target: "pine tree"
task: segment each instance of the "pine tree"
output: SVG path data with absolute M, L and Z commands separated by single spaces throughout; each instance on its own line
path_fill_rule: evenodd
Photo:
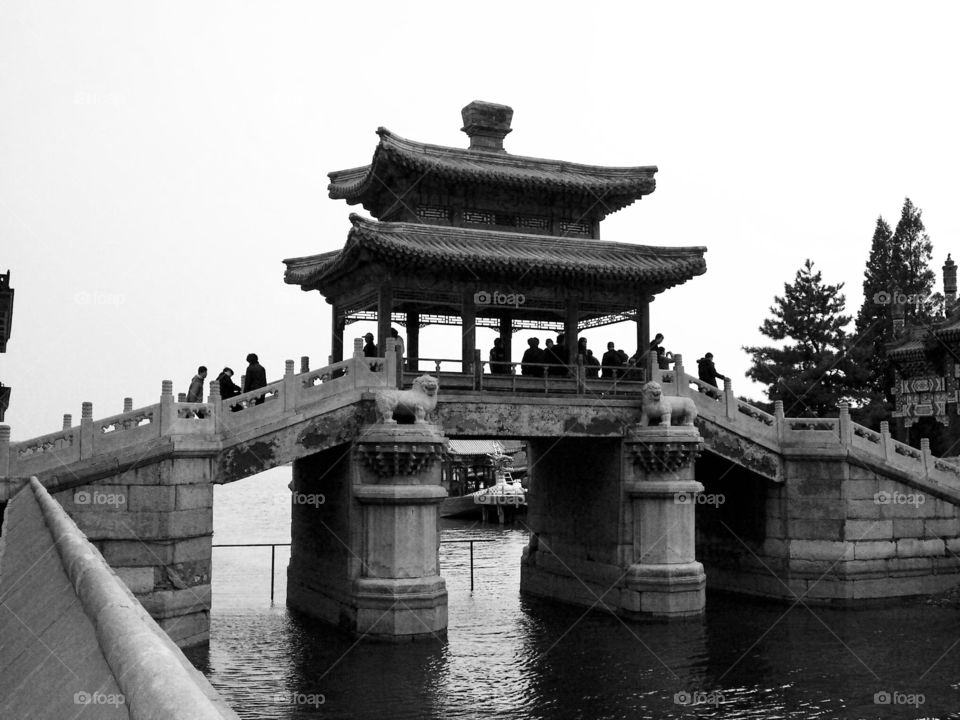
M 904 306 L 907 323 L 927 324 L 942 313 L 943 296 L 933 292 L 935 275 L 929 266 L 932 256 L 932 244 L 922 222 L 921 211 L 906 197 L 896 229 L 893 233 L 882 217 L 878 218 L 864 274 L 863 290 L 864 300 L 856 320 L 856 353 L 869 370 L 866 383 L 875 403 L 892 402 L 890 392 L 893 382 L 892 371 L 887 356 L 885 344 L 892 339 L 892 324 L 891 313 L 894 301 L 906 299 Z
M 752 357 L 752 365 L 746 375 L 759 383 L 768 385 L 766 392 L 771 401 L 782 400 L 786 416 L 837 416 L 839 402 L 859 399 L 858 385 L 866 374 L 852 362 L 847 352 L 848 339 L 844 329 L 853 318 L 843 314 L 845 298 L 841 291 L 844 284 L 830 285 L 824 283 L 820 272 L 814 272 L 814 263 L 808 259 L 796 275 L 793 284 L 784 284 L 784 296 L 775 296 L 770 318 L 764 320 L 759 332 L 773 340 L 788 342 L 780 347 L 771 346 L 743 347 Z

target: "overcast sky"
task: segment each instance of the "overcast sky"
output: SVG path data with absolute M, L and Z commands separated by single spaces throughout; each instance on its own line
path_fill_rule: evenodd
M 58 430 L 67 411 L 79 420 L 81 401 L 93 401 L 96 418 L 121 411 L 124 395 L 140 406 L 158 401 L 163 378 L 184 392 L 198 364 L 243 370 L 246 352 L 258 352 L 271 380 L 281 377 L 284 359 L 309 355 L 316 367 L 329 355 L 329 307 L 318 294 L 284 284 L 282 259 L 338 249 L 347 239 L 349 206 L 326 198 L 327 172 L 369 163 L 381 125 L 414 140 L 466 147 L 459 110 L 474 98 L 511 105 L 516 113 L 505 147 L 511 153 L 603 165 L 658 165 L 657 191 L 602 223 L 603 239 L 654 245 L 706 245 L 708 273 L 658 297 L 652 307 L 652 330 L 666 334 L 665 347 L 684 354 L 688 368 L 708 349 L 740 393 L 762 396 L 743 376 L 749 361 L 740 346 L 763 341 L 757 330 L 774 298 L 809 256 L 830 283 L 845 282 L 848 312 L 855 315 L 874 222 L 881 214 L 894 226 L 906 195 L 923 210 L 937 272 L 960 234 L 957 14 L 948 3 L 510 3 L 48 2 L 9 0 L 0 9 L 0 271 L 11 270 L 16 295 L 12 337 L 0 362 L 0 380 L 14 388 L 7 421 L 16 441 Z M 619 325 L 586 333 L 595 350 L 611 339 L 633 352 L 633 329 Z M 421 355 L 448 356 L 453 330 L 425 329 Z M 369 328 L 357 323 L 347 328 L 347 344 Z M 477 344 L 486 352 L 495 334 L 482 329 Z

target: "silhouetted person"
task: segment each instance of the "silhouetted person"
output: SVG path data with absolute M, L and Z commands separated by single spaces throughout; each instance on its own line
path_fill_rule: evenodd
M 201 403 L 203 402 L 204 381 L 207 376 L 208 371 L 206 366 L 198 366 L 197 374 L 192 379 L 186 397 L 186 402 Z
M 599 378 L 600 370 L 600 362 L 594 355 L 592 350 L 587 349 L 585 359 L 585 376 L 589 379 L 595 379 Z
M 225 400 L 233 397 L 241 393 L 241 388 L 232 380 L 233 370 L 226 366 L 216 379 L 219 385 L 221 398 Z M 240 405 L 232 405 L 231 410 L 235 412 L 240 409 Z
M 544 351 L 539 346 L 539 338 L 533 337 L 528 340 L 528 348 L 524 353 L 521 360 L 521 374 L 525 376 L 531 376 L 542 377 L 545 369 L 541 366 L 544 361 Z
M 405 356 L 405 344 L 403 338 L 395 328 L 391 328 L 391 337 L 396 341 L 396 345 L 399 349 L 401 357 Z
M 728 378 L 717 371 L 713 359 L 713 354 L 709 352 L 705 356 L 697 361 L 698 365 L 698 376 L 700 380 L 715 387 L 719 387 L 717 379 L 727 380 Z
M 664 338 L 663 333 L 657 333 L 652 341 L 651 340 L 646 351 L 642 351 L 639 347 L 637 353 L 629 359 L 629 363 L 646 372 L 648 368 L 648 364 L 652 356 L 655 362 L 658 355 L 658 351 Z
M 566 366 L 567 360 L 567 350 L 565 344 L 565 335 L 559 334 L 555 343 L 545 351 L 545 362 L 550 364 L 548 371 L 548 375 L 562 377 L 567 375 L 567 370 Z
M 494 347 L 489 351 L 490 369 L 491 374 L 511 374 L 511 369 L 508 363 L 507 354 L 502 342 L 502 338 L 498 337 L 494 341 Z
M 617 377 L 619 372 L 616 368 L 624 366 L 624 361 L 620 353 L 616 350 L 614 342 L 607 342 L 607 350 L 602 357 L 601 364 L 603 367 L 601 374 L 603 378 L 613 379 Z
M 665 370 L 669 369 L 670 364 L 674 362 L 672 353 L 665 350 L 662 346 L 657 346 L 656 353 L 657 365 L 660 370 Z
M 267 383 L 265 369 L 259 364 L 258 357 L 255 353 L 249 353 L 246 358 L 248 365 L 244 378 L 242 391 L 246 393 L 265 387 Z M 265 398 L 262 395 L 254 401 L 254 404 L 262 404 Z
M 364 336 L 365 342 L 363 349 L 364 357 L 378 357 L 378 349 L 374 342 L 374 335 L 369 332 Z

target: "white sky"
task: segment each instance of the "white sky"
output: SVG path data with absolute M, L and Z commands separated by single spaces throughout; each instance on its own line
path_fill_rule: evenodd
M 329 306 L 317 295 L 283 283 L 282 259 L 336 249 L 345 243 L 350 207 L 326 198 L 327 172 L 369 163 L 380 124 L 414 140 L 466 147 L 459 110 L 474 98 L 507 104 L 515 111 L 508 152 L 604 165 L 659 165 L 657 192 L 603 222 L 603 239 L 658 245 L 706 245 L 708 273 L 658 297 L 652 308 L 652 330 L 666 334 L 665 347 L 685 355 L 687 366 L 709 349 L 740 394 L 762 395 L 742 377 L 749 363 L 740 347 L 763 341 L 757 330 L 774 298 L 809 256 L 832 282 L 845 282 L 850 315 L 860 305 L 862 274 L 877 215 L 895 225 L 905 195 L 923 209 L 937 273 L 960 230 L 957 15 L 948 3 L 498 3 L 240 3 L 45 2 L 9 0 L 0 6 L 0 271 L 11 270 L 16 294 L 12 337 L 0 362 L 0 380 L 14 388 L 7 419 L 16 441 L 59 429 L 65 411 L 79 421 L 81 401 L 93 401 L 96 418 L 119 412 L 125 395 L 139 407 L 158 401 L 163 378 L 184 392 L 198 364 L 243 370 L 246 352 L 258 352 L 271 380 L 281 377 L 284 359 L 310 355 L 315 368 L 329 356 Z M 421 355 L 449 356 L 459 331 L 426 329 Z M 632 327 L 620 326 L 586 333 L 595 351 L 611 339 L 633 352 Z M 483 329 L 477 343 L 486 352 L 495 335 Z M 347 343 L 368 328 L 349 325 Z

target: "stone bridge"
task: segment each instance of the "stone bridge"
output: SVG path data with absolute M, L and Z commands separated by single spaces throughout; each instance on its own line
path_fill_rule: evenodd
M 666 395 L 691 397 L 698 411 L 697 428 L 637 428 L 642 382 L 585 378 L 582 367 L 564 378 L 483 374 L 480 361 L 468 372 L 445 372 L 435 363 L 442 390 L 429 424 L 391 426 L 376 422 L 375 392 L 410 385 L 418 373 L 403 370 L 396 354 L 366 359 L 358 346 L 352 358 L 315 370 L 288 360 L 283 378 L 256 391 L 223 401 L 214 382 L 208 403 L 177 402 L 165 380 L 159 403 L 96 420 L 87 403 L 79 425 L 23 442 L 9 443 L 9 428 L 0 426 L 0 501 L 8 499 L 33 475 L 63 506 L 163 628 L 182 646 L 208 638 L 213 485 L 235 481 L 286 463 L 294 463 L 289 603 L 356 632 L 387 637 L 429 635 L 446 627 L 446 595 L 437 560 L 437 506 L 443 496 L 436 464 L 445 437 L 510 437 L 528 441 L 531 471 L 530 544 L 524 560 L 523 587 L 528 592 L 630 614 L 683 615 L 702 611 L 705 573 L 693 553 L 706 560 L 713 586 L 774 597 L 806 596 L 808 600 L 843 601 L 934 592 L 957 583 L 960 524 L 960 467 L 893 440 L 885 427 L 878 433 L 852 422 L 845 406 L 836 419 L 784 418 L 781 405 L 772 416 L 735 398 L 729 380 L 721 391 L 686 374 L 680 358 L 673 370 L 654 372 Z M 326 499 L 322 507 L 294 502 L 312 496 Z M 408 367 L 427 367 L 429 360 L 407 360 Z M 700 503 L 702 496 L 725 502 Z

